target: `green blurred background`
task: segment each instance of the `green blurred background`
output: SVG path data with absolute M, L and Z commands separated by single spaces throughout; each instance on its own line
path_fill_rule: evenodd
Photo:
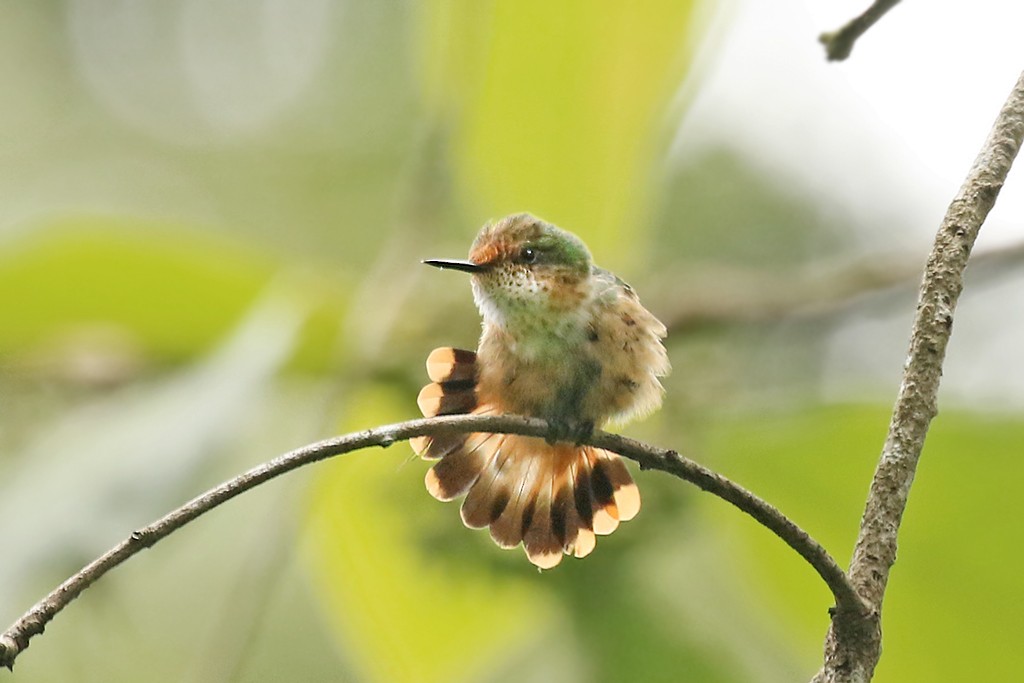
M 669 151 L 731 19 L 730 11 L 696 2 L 363 2 L 51 0 L 0 4 L 0 316 L 0 622 L 9 623 L 65 577 L 136 528 L 227 477 L 284 451 L 333 434 L 415 417 L 425 354 L 436 345 L 474 345 L 479 322 L 464 278 L 419 267 L 421 257 L 461 257 L 484 220 L 527 209 L 581 235 L 602 265 L 622 274 L 669 327 L 673 370 L 663 411 L 627 431 L 716 467 L 782 508 L 846 565 L 896 389 L 923 248 L 909 253 L 909 275 L 826 195 L 798 189 L 738 147 L 713 143 L 689 154 Z M 501 552 L 423 490 L 424 465 L 403 444 L 322 463 L 261 487 L 185 528 L 102 579 L 56 619 L 19 659 L 11 681 L 787 681 L 808 679 L 818 667 L 831 600 L 814 573 L 775 538 L 727 505 L 661 473 L 641 473 L 644 511 L 588 557 L 539 574 L 519 552 Z M 1022 538 L 1007 484 L 1020 476 L 1024 425 L 1015 412 L 952 402 L 935 423 L 915 487 L 886 604 L 880 681 L 1009 679 L 1024 663 L 1016 638 L 1024 607 L 1015 570 Z M 836 368 L 836 336 L 850 321 L 896 319 L 897 334 L 871 334 L 866 353 L 887 359 L 882 383 Z

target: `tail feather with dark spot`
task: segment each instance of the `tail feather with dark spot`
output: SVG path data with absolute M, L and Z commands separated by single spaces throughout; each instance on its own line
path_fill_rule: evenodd
M 640 508 L 640 493 L 619 456 L 599 448 L 561 443 L 549 444 L 543 439 L 526 436 L 482 433 L 460 434 L 451 433 L 413 439 L 412 446 L 421 457 L 437 461 L 424 477 L 428 492 L 439 500 L 448 501 L 465 495 L 461 511 L 463 522 L 470 528 L 489 527 L 492 538 L 502 549 L 523 545 L 530 562 L 541 568 L 555 567 L 566 553 L 582 558 L 594 550 L 597 535 L 611 534 L 621 522 L 634 518 Z M 429 355 L 426 368 L 432 382 L 421 390 L 417 403 L 425 416 L 456 414 L 500 414 L 502 406 L 480 402 L 476 392 L 476 353 L 452 348 L 438 348 Z

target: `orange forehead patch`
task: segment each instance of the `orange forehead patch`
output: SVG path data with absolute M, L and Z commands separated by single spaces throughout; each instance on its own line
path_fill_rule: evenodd
M 514 256 L 524 242 L 537 237 L 540 232 L 540 221 L 529 214 L 518 214 L 506 217 L 495 223 L 491 223 L 483 228 L 475 241 L 470 253 L 470 259 L 476 263 L 481 265 L 494 263 L 499 260 Z
M 470 260 L 480 265 L 492 264 L 510 252 L 508 244 L 492 241 L 488 241 L 481 244 L 475 245 L 470 254 Z
M 474 262 L 481 265 L 490 264 L 517 254 L 521 243 L 519 239 L 511 239 L 507 236 L 491 231 L 482 235 L 482 239 L 477 240 L 470 252 L 470 259 Z

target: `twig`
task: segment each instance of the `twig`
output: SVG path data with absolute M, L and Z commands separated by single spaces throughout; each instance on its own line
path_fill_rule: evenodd
M 819 37 L 819 41 L 825 46 L 828 61 L 841 61 L 846 59 L 851 53 L 856 40 L 862 35 L 884 15 L 897 4 L 900 0 L 876 0 L 871 6 L 860 15 L 851 20 L 841 28 L 831 32 L 822 33 Z
M 149 525 L 132 532 L 129 537 L 73 575 L 29 610 L 0 636 L 0 666 L 12 667 L 17 656 L 28 647 L 30 639 L 43 631 L 49 621 L 84 590 L 111 569 L 219 505 L 271 479 L 302 466 L 351 451 L 374 446 L 386 447 L 411 437 L 446 432 L 499 432 L 541 437 L 550 433 L 544 420 L 507 415 L 495 416 L 466 416 L 462 415 L 412 420 L 320 441 L 279 456 L 211 489 Z M 587 441 L 592 445 L 619 453 L 638 462 L 643 469 L 657 469 L 673 474 L 729 502 L 767 527 L 809 562 L 833 592 L 838 608 L 859 613 L 865 607 L 843 571 L 830 555 L 809 535 L 767 502 L 724 477 L 673 451 L 654 447 L 626 437 L 598 431 Z
M 694 269 L 683 282 L 677 277 L 647 284 L 644 289 L 672 336 L 704 327 L 725 325 L 771 323 L 790 318 L 818 318 L 837 314 L 864 296 L 904 285 L 916 285 L 920 270 L 920 259 L 875 256 L 862 261 L 835 267 L 823 272 L 760 273 L 725 267 Z M 688 292 L 698 293 L 687 297 Z
M 677 274 L 648 281 L 644 285 L 645 299 L 653 302 L 652 308 L 668 328 L 670 338 L 697 329 L 719 326 L 772 323 L 784 320 L 818 320 L 842 315 L 852 307 L 878 295 L 906 289 L 908 294 L 921 285 L 921 254 L 884 255 L 873 254 L 852 262 L 804 271 L 760 272 L 725 266 L 692 266 L 683 277 Z M 998 277 L 1010 269 L 1024 265 L 1024 240 L 989 248 L 972 256 L 971 281 L 976 284 Z
M 951 334 L 954 310 L 963 286 L 963 274 L 980 227 L 993 206 L 1024 137 L 1024 74 L 1020 75 L 966 179 L 942 221 L 925 270 L 905 368 L 889 431 L 870 489 L 849 574 L 858 592 L 873 609 L 869 617 L 836 612 L 826 641 L 825 662 L 814 681 L 869 681 L 879 658 L 881 645 L 880 614 L 890 570 L 896 558 L 897 534 L 930 422 L 937 413 L 937 397 L 946 347 Z

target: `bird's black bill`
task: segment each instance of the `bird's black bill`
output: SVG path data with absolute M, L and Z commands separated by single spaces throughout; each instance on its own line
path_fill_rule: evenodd
M 469 260 L 426 259 L 421 262 L 438 268 L 457 270 L 472 273 L 477 273 L 486 270 L 486 267 Z

